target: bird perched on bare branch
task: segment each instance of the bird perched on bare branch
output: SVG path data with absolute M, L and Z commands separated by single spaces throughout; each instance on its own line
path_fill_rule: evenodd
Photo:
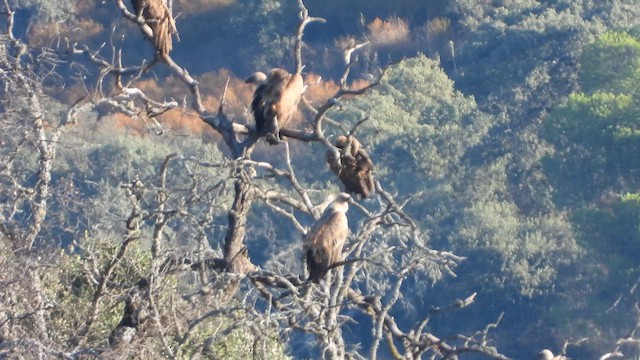
M 342 260 L 342 250 L 347 238 L 349 231 L 348 220 L 346 214 L 348 210 L 348 205 L 352 200 L 350 195 L 346 193 L 341 193 L 336 196 L 334 201 L 327 207 L 320 218 L 314 223 L 304 239 L 303 248 L 309 273 L 309 280 L 317 283 L 323 278 L 332 266 Z
M 537 354 L 536 359 L 537 360 L 566 360 L 570 359 L 566 357 L 561 355 L 555 356 L 553 354 L 550 350 L 546 349 L 544 349 Z
M 285 126 L 293 115 L 297 112 L 298 104 L 305 89 L 304 82 L 300 73 L 291 74 L 281 68 L 273 68 L 267 75 L 261 72 L 257 72 L 247 79 L 245 83 L 254 83 L 259 85 L 255 90 L 251 107 L 254 117 L 256 125 L 256 131 L 260 134 L 267 134 L 266 140 L 272 145 L 277 144 L 280 139 L 279 130 Z
M 135 15 L 142 16 L 145 22 L 153 32 L 153 37 L 152 41 L 154 46 L 159 53 L 164 55 L 169 53 L 172 49 L 172 34 L 177 34 L 175 22 L 170 10 L 167 5 L 165 0 L 131 0 Z
M 335 144 L 340 151 L 338 160 L 335 151 L 330 150 L 326 152 L 326 157 L 331 169 L 340 179 L 345 186 L 347 192 L 354 193 L 364 198 L 370 197 L 375 191 L 375 186 L 373 178 L 373 171 L 374 167 L 370 158 L 363 148 L 360 142 L 354 136 L 339 136 Z

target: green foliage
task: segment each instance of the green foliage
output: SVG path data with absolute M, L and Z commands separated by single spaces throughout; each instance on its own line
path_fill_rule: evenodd
M 226 317 L 217 316 L 201 324 L 185 347 L 190 350 L 185 351 L 183 358 L 187 359 L 197 355 L 195 352 L 204 346 L 203 352 L 205 359 L 218 359 L 241 360 L 249 358 L 285 360 L 291 358 L 286 353 L 285 345 L 278 335 L 278 329 L 274 327 L 262 329 L 263 333 L 257 334 L 243 327 Z M 243 313 L 240 317 L 250 317 L 250 314 Z
M 493 289 L 502 288 L 509 290 L 510 295 L 531 297 L 550 292 L 563 270 L 574 263 L 582 253 L 581 248 L 576 242 L 569 222 L 560 214 L 554 213 L 535 216 L 523 216 L 509 195 L 507 187 L 508 181 L 505 166 L 509 159 L 502 159 L 479 170 L 464 182 L 474 189 L 468 193 L 469 199 L 463 212 L 458 215 L 457 230 L 452 236 L 452 244 L 458 253 L 468 255 L 472 266 L 477 266 L 483 270 L 480 279 Z
M 594 43 L 586 47 L 582 53 L 580 80 L 583 91 L 589 94 L 594 92 L 633 93 L 638 93 L 638 83 L 640 79 L 640 42 L 629 34 L 621 32 L 606 32 L 598 37 Z
M 640 250 L 640 198 L 636 192 L 639 184 L 640 164 L 637 155 L 640 148 L 637 81 L 640 50 L 640 42 L 624 32 L 608 32 L 586 47 L 583 52 L 580 77 L 583 92 L 570 94 L 566 103 L 552 110 L 544 125 L 543 136 L 556 150 L 544 160 L 546 173 L 556 189 L 555 201 L 569 212 L 576 237 L 585 250 L 586 259 L 578 267 L 586 276 L 574 290 L 584 301 L 557 302 L 554 308 L 559 319 L 582 318 L 580 326 L 564 325 L 565 331 L 570 334 L 580 333 L 582 328 L 592 328 L 594 333 L 611 331 L 621 322 L 627 321 L 625 311 L 614 310 L 613 304 L 628 301 L 619 295 L 638 278 L 637 255 Z M 603 313 L 607 316 L 592 316 Z
M 573 75 L 570 68 L 579 54 L 582 44 L 590 39 L 590 31 L 596 31 L 598 24 L 587 21 L 582 17 L 579 9 L 583 6 L 563 1 L 552 4 L 526 0 L 504 2 L 498 7 L 489 2 L 456 1 L 456 12 L 462 17 L 461 22 L 470 35 L 458 47 L 458 71 L 454 76 L 460 88 L 467 93 L 472 94 L 484 105 L 485 100 L 490 101 L 489 105 L 493 108 L 497 105 L 493 99 L 500 99 L 500 103 L 517 100 L 510 98 L 518 87 L 525 86 L 528 77 L 540 67 L 554 73 L 549 84 L 545 82 L 536 84 L 537 89 L 544 85 L 546 92 L 535 92 L 539 96 L 546 96 L 544 101 L 548 103 L 556 101 L 551 92 L 563 91 L 572 84 Z M 520 106 L 529 107 L 539 105 L 538 104 L 511 103 L 508 110 L 512 112 Z
M 68 251 L 61 250 L 50 265 L 48 271 L 43 273 L 44 292 L 52 305 L 49 317 L 49 339 L 60 344 L 70 344 L 77 330 L 83 326 L 91 308 L 98 279 L 94 278 L 95 274 L 89 271 L 94 265 L 100 270 L 111 261 L 118 250 L 118 243 L 112 239 L 86 238 L 77 241 L 79 246 Z M 186 343 L 182 345 L 182 359 L 190 358 L 200 351 L 207 358 L 244 359 L 250 356 L 273 359 L 287 359 L 285 347 L 273 325 L 257 332 L 240 325 L 247 319 L 251 319 L 253 315 L 243 309 L 228 314 L 223 313 L 204 317 L 192 331 Z M 148 279 L 153 270 L 150 250 L 136 240 L 128 246 L 126 254 L 114 270 L 105 294 L 101 300 L 98 315 L 86 340 L 90 346 L 101 347 L 122 318 L 124 309 L 123 297 L 141 279 Z M 155 285 L 161 290 L 155 300 L 160 314 L 180 313 L 182 317 L 191 317 L 203 309 L 193 309 L 193 304 L 176 294 L 184 295 L 196 290 L 198 284 L 184 276 L 165 276 Z M 161 344 L 157 336 L 145 340 L 147 351 L 161 351 Z M 164 323 L 165 332 L 173 333 L 177 342 L 181 330 Z M 140 335 L 153 328 L 148 324 L 138 329 Z M 0 250 L 0 267 L 7 252 Z M 136 350 L 135 344 L 130 348 Z M 154 321 L 148 318 L 147 323 Z M 241 309 L 241 304 L 236 305 Z
M 545 136 L 556 148 L 556 154 L 548 160 L 547 165 L 558 187 L 563 190 L 558 200 L 562 202 L 574 200 L 579 201 L 593 199 L 609 187 L 617 191 L 638 181 L 632 176 L 640 170 L 640 161 L 636 155 L 640 147 L 640 138 L 637 133 L 640 126 L 637 102 L 631 95 L 597 92 L 591 95 L 579 94 L 571 95 L 566 105 L 554 110 L 545 124 Z
M 369 94 L 349 102 L 346 111 L 331 116 L 353 122 L 370 115 L 374 126 L 363 124 L 361 139 L 370 149 L 378 170 L 376 174 L 384 186 L 415 194 L 407 207 L 430 232 L 429 241 L 432 246 L 444 246 L 468 257 L 466 269 L 475 269 L 473 276 L 475 280 L 493 289 L 508 288 L 512 297 L 524 296 L 531 297 L 550 291 L 561 272 L 577 260 L 582 252 L 574 238 L 567 219 L 556 213 L 523 216 L 512 198 L 507 170 L 512 158 L 508 157 L 476 167 L 466 160 L 487 134 L 492 119 L 478 110 L 474 99 L 455 90 L 453 82 L 442 72 L 438 63 L 422 56 L 404 61 L 389 69 L 382 83 Z M 413 176 L 404 176 L 408 170 Z
M 198 165 L 202 163 L 219 163 L 222 159 L 222 154 L 214 147 L 208 146 L 199 139 L 189 136 L 145 136 L 131 135 L 124 129 L 113 129 L 113 124 L 99 123 L 94 128 L 89 121 L 79 127 L 79 132 L 63 136 L 62 140 L 65 145 L 59 149 L 52 176 L 54 187 L 62 192 L 71 192 L 83 201 L 68 201 L 69 194 L 62 193 L 60 198 L 54 196 L 51 212 L 51 223 L 64 229 L 64 224 L 73 224 L 80 230 L 88 230 L 99 231 L 103 237 L 116 237 L 121 235 L 125 219 L 131 211 L 129 201 L 121 186 L 130 183 L 135 179 L 139 179 L 146 185 L 152 187 L 159 185 L 158 173 L 166 157 L 174 152 L 178 155 L 170 165 L 166 181 L 168 188 L 176 190 L 176 196 L 168 198 L 169 204 L 179 200 L 183 192 L 189 189 L 184 186 L 194 180 L 202 181 L 203 186 L 215 184 L 228 176 L 223 167 L 207 167 Z M 192 209 L 195 215 L 200 215 L 205 211 L 204 206 L 195 205 Z M 172 224 L 176 229 L 176 234 L 189 230 L 182 224 Z M 146 195 L 153 201 L 154 192 Z M 66 238 L 65 243 L 71 240 Z
M 580 230 L 582 240 L 599 253 L 615 255 L 622 263 L 615 261 L 622 269 L 628 266 L 634 267 L 635 256 L 640 250 L 640 193 L 628 193 L 613 201 L 610 208 L 594 209 L 584 209 L 575 213 L 577 225 Z
M 96 279 L 87 270 L 91 263 L 101 268 L 108 264 L 117 250 L 117 242 L 112 239 L 104 239 L 82 238 L 78 242 L 82 249 L 75 249 L 67 252 L 62 249 L 49 270 L 43 274 L 43 282 L 45 291 L 51 299 L 55 299 L 53 309 L 50 315 L 50 337 L 56 342 L 65 343 L 70 341 L 78 329 L 83 326 L 88 315 L 96 288 Z M 129 250 L 129 254 L 114 270 L 111 284 L 116 286 L 112 291 L 111 295 L 104 298 L 101 304 L 104 310 L 99 312 L 97 319 L 88 338 L 89 343 L 98 343 L 109 337 L 110 333 L 120 321 L 123 311 L 123 303 L 117 295 L 124 291 L 149 272 L 151 262 L 149 250 L 134 242 Z
M 39 20 L 48 21 L 62 21 L 74 19 L 76 1 L 70 0 L 13 0 L 8 3 L 15 9 L 32 9 L 37 11 L 37 16 Z
M 371 147 L 373 156 L 380 169 L 379 176 L 398 187 L 412 192 L 424 187 L 425 181 L 434 183 L 455 172 L 456 165 L 467 149 L 478 143 L 489 127 L 488 119 L 477 110 L 474 100 L 455 90 L 453 83 L 440 68 L 438 63 L 424 56 L 419 56 L 404 61 L 388 70 L 380 86 L 367 95 L 350 101 L 348 110 L 332 116 L 344 117 L 346 121 L 354 122 L 365 117 L 371 117 L 371 125 L 364 123 L 362 138 L 364 144 Z M 406 169 L 410 169 L 417 175 L 414 177 L 401 176 Z

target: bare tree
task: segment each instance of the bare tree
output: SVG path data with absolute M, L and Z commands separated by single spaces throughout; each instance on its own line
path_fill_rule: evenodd
M 431 318 L 473 304 L 476 293 L 445 307 L 433 307 L 425 318 L 408 326 L 398 322 L 392 314 L 402 300 L 403 283 L 410 277 L 428 277 L 434 282 L 452 274 L 462 258 L 452 253 L 425 248 L 424 234 L 395 198 L 376 181 L 377 204 L 371 202 L 354 206 L 361 221 L 353 227 L 346 249 L 346 261 L 338 263 L 320 284 L 312 284 L 286 263 L 263 269 L 248 258 L 247 231 L 251 210 L 258 204 L 266 206 L 297 229 L 301 240 L 307 229 L 301 216 L 319 218 L 322 206 L 311 190 L 297 178 L 288 142 L 282 141 L 278 147 L 284 154 L 284 166 L 251 159 L 260 136 L 252 126 L 239 124 L 225 113 L 225 96 L 215 113 L 205 108 L 197 81 L 166 52 L 147 63 L 126 66 L 126 57 L 114 46 L 95 49 L 76 43 L 68 47 L 73 56 L 82 57 L 99 73 L 94 86 L 87 86 L 87 96 L 70 108 L 63 120 L 45 119 L 40 99 L 42 81 L 20 57 L 30 50 L 11 34 L 13 13 L 5 0 L 4 9 L 9 25 L 3 38 L 0 68 L 5 91 L 27 100 L 31 129 L 26 127 L 0 164 L 3 198 L 11 199 L 3 204 L 0 225 L 3 246 L 8 243 L 14 258 L 2 264 L 14 266 L 11 277 L 0 277 L 1 284 L 7 291 L 0 298 L 7 309 L 16 309 L 15 296 L 31 299 L 22 311 L 0 311 L 0 354 L 35 349 L 39 356 L 167 357 L 172 358 L 214 356 L 213 346 L 220 338 L 242 329 L 253 335 L 252 353 L 270 357 L 267 345 L 293 333 L 315 338 L 317 350 L 325 358 L 375 359 L 382 354 L 398 359 L 432 358 L 455 359 L 465 353 L 477 353 L 493 359 L 508 359 L 489 344 L 489 334 L 498 322 L 471 334 L 442 338 L 429 331 Z M 213 164 L 176 153 L 167 155 L 155 179 L 136 179 L 121 186 L 128 199 L 128 214 L 122 225 L 122 237 L 116 247 L 102 252 L 76 239 L 74 250 L 83 255 L 78 278 L 87 283 L 90 301 L 75 314 L 78 325 L 63 342 L 47 339 L 53 308 L 43 296 L 42 278 L 36 258 L 42 248 L 38 246 L 51 189 L 51 169 L 59 139 L 65 130 L 77 123 L 76 114 L 99 105 L 127 114 L 152 119 L 179 106 L 178 102 L 153 99 L 134 84 L 156 66 L 164 66 L 187 87 L 194 115 L 221 135 L 230 156 Z M 331 168 L 341 168 L 339 160 L 350 147 L 335 148 L 328 134 L 353 135 L 360 123 L 350 128 L 329 118 L 327 114 L 345 96 L 362 96 L 384 78 L 385 67 L 367 87 L 353 89 L 348 78 L 356 60 L 355 53 L 366 44 L 354 43 L 344 51 L 345 63 L 337 92 L 317 107 L 302 99 L 312 117 L 309 130 L 280 129 L 281 134 L 293 141 L 316 142 L 335 155 Z M 38 155 L 36 184 L 25 188 L 11 156 L 29 145 Z M 356 316 L 368 318 L 372 340 L 367 349 L 346 342 L 343 330 Z M 295 72 L 303 70 L 302 52 L 304 31 L 308 24 L 325 20 L 310 16 L 303 2 L 299 0 L 299 24 L 295 33 Z M 226 213 L 228 220 L 220 250 L 211 247 L 207 234 L 229 194 L 232 199 Z M 148 245 L 149 262 L 143 267 L 133 269 L 124 281 L 120 275 L 142 243 Z M 123 16 L 139 26 L 152 39 L 154 32 L 119 0 L 114 1 Z M 118 321 L 101 320 L 108 312 L 118 308 Z M 20 224 L 19 210 L 29 206 L 31 216 Z M 177 246 L 179 228 L 184 229 L 186 247 Z M 187 177 L 177 186 L 170 168 Z M 44 53 L 33 61 L 54 62 Z M 22 274 L 30 280 L 28 285 L 18 283 Z M 5 111 L 21 107 L 7 102 Z M 224 174 L 212 177 L 211 168 Z

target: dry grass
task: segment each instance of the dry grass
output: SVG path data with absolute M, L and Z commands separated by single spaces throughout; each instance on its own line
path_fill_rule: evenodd
M 405 20 L 397 17 L 393 17 L 386 20 L 381 20 L 379 17 L 374 20 L 367 26 L 368 30 L 368 36 L 373 45 L 379 47 L 389 47 L 405 45 L 409 40 L 410 36 L 409 25 Z

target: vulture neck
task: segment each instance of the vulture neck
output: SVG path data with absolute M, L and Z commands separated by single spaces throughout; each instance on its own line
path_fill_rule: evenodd
M 333 202 L 330 207 L 330 211 L 333 213 L 341 212 L 342 213 L 346 213 L 348 209 L 348 202 Z

